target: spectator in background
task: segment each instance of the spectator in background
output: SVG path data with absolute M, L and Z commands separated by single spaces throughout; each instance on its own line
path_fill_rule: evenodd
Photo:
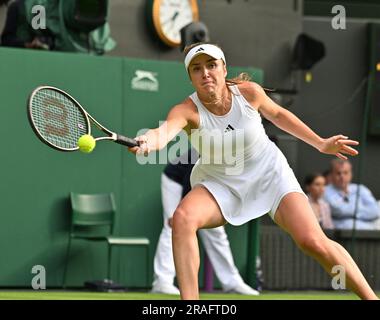
M 24 48 L 37 49 L 49 50 L 53 48 L 54 39 L 48 30 L 39 30 L 38 34 L 29 24 L 26 17 L 25 0 L 15 0 L 10 3 L 8 7 L 5 24 L 1 36 L 1 46 Z M 0 0 L 0 5 L 7 5 L 10 0 Z
M 310 204 L 320 224 L 323 229 L 334 229 L 334 225 L 331 216 L 331 212 L 329 204 L 323 199 L 324 194 L 325 190 L 326 180 L 322 174 L 318 173 L 307 175 L 304 182 L 306 193 L 309 199 Z
M 172 248 L 172 217 L 178 205 L 183 197 L 191 190 L 190 181 L 190 175 L 193 167 L 199 156 L 195 149 L 191 149 L 179 157 L 166 166 L 161 177 L 161 191 L 164 217 L 163 226 L 159 239 L 154 259 L 154 275 L 152 293 L 176 294 L 180 294 L 178 288 L 173 285 L 174 278 L 176 274 L 173 257 Z M 258 295 L 259 292 L 245 284 L 238 271 L 234 263 L 232 254 L 227 236 L 224 227 L 222 226 L 215 228 L 198 230 L 198 234 L 202 240 L 203 245 L 224 291 L 234 293 L 248 295 Z
M 379 216 L 379 209 L 376 200 L 369 189 L 363 185 L 351 183 L 352 177 L 352 164 L 347 160 L 335 159 L 331 161 L 330 169 L 331 173 L 331 184 L 326 187 L 325 196 L 325 200 L 330 204 L 333 221 L 336 229 L 354 229 L 354 218 L 356 217 L 355 229 L 375 229 L 375 223 Z M 357 197 L 359 197 L 357 206 L 356 207 Z M 356 216 L 355 214 L 356 208 L 357 209 Z

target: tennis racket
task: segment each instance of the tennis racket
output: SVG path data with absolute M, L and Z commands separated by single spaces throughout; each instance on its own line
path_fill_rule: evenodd
M 113 132 L 106 128 L 94 119 L 74 98 L 64 91 L 54 87 L 48 86 L 39 86 L 30 94 L 27 105 L 29 121 L 34 131 L 41 141 L 54 149 L 67 152 L 79 150 L 77 144 L 78 140 L 82 135 L 91 134 L 91 123 L 107 135 L 106 136 L 96 137 L 95 141 L 106 140 L 110 140 L 128 147 L 139 146 L 138 142 L 132 139 Z

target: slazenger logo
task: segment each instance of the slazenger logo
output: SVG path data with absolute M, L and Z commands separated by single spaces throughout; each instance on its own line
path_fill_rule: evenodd
M 157 75 L 158 74 L 150 71 L 139 70 L 135 70 L 135 75 L 131 82 L 131 85 L 132 89 L 138 90 L 151 91 L 159 91 L 159 83 L 156 77 Z

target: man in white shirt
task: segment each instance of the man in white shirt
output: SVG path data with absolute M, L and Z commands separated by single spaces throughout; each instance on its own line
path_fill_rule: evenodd
M 379 208 L 376 200 L 369 189 L 365 186 L 351 183 L 352 177 L 352 164 L 347 160 L 335 159 L 331 161 L 331 184 L 328 185 L 325 190 L 325 200 L 330 204 L 333 221 L 336 229 L 366 229 L 376 229 L 376 222 L 379 217 Z M 358 198 L 358 203 L 356 203 Z

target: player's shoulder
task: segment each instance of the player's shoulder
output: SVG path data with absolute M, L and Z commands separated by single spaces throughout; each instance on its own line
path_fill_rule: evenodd
M 197 112 L 197 108 L 196 106 L 190 97 L 187 97 L 186 99 L 179 103 L 174 106 L 173 105 L 172 111 L 175 112 L 183 112 L 187 114 Z
M 244 95 L 252 96 L 256 96 L 257 97 L 262 95 L 266 93 L 265 92 L 263 88 L 257 83 L 252 81 L 245 81 L 239 84 L 238 85 L 239 91 Z
M 179 118 L 186 119 L 187 123 L 193 128 L 197 127 L 199 123 L 199 117 L 198 110 L 196 106 L 193 101 L 189 98 L 186 98 L 186 99 L 172 107 L 172 109 L 170 110 L 168 118 Z
M 258 84 L 254 82 L 250 81 L 245 81 L 237 85 L 240 92 L 244 97 L 252 106 L 256 106 L 255 109 L 258 110 L 260 105 L 261 105 L 264 100 L 266 95 L 264 89 Z

